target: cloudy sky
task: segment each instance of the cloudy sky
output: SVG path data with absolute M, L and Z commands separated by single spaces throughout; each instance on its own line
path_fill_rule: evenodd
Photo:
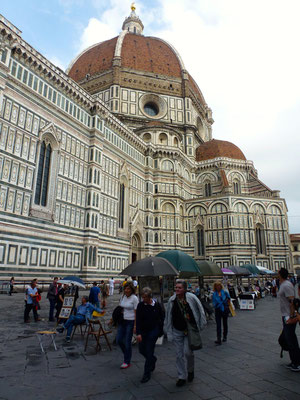
M 187 68 L 199 85 L 208 104 L 212 108 L 215 121 L 213 128 L 213 138 L 231 141 L 240 147 L 247 159 L 253 161 L 261 180 L 273 190 L 278 189 L 286 200 L 289 211 L 290 233 L 300 233 L 300 78 L 299 25 L 300 0 L 141 0 L 136 2 L 137 12 L 145 25 L 144 34 L 148 36 L 156 36 L 171 42 L 181 55 Z M 0 12 L 23 32 L 23 38 L 57 65 L 64 69 L 79 52 L 90 45 L 116 36 L 120 31 L 124 18 L 130 14 L 130 0 L 26 0 L 2 0 Z

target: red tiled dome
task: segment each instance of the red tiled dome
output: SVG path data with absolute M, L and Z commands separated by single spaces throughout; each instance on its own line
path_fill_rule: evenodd
M 196 161 L 202 161 L 222 157 L 241 160 L 246 160 L 246 158 L 241 150 L 235 145 L 231 142 L 213 139 L 200 145 L 196 151 Z
M 158 38 L 135 34 L 127 31 L 122 42 L 122 36 L 117 37 L 97 44 L 89 48 L 80 54 L 71 65 L 68 71 L 68 75 L 77 82 L 82 82 L 89 74 L 89 79 L 100 74 L 113 69 L 113 62 L 115 58 L 119 60 L 121 69 L 128 71 L 136 71 L 150 73 L 161 77 L 178 78 L 182 80 L 182 72 L 184 66 L 180 57 L 174 48 L 166 42 Z M 188 86 L 204 106 L 206 106 L 205 100 L 199 88 L 191 76 L 188 74 Z M 117 47 L 121 45 L 121 50 Z
M 129 32 L 125 36 L 122 44 L 121 57 L 121 66 L 129 69 L 154 73 L 171 77 L 181 77 L 181 69 L 180 62 L 176 54 L 170 46 L 166 43 L 157 38 L 133 34 Z M 107 70 L 111 69 L 118 37 L 100 43 L 88 49 L 79 56 L 70 69 L 68 73 L 70 77 L 76 81 L 79 81 L 85 78 L 88 73 L 91 77 Z

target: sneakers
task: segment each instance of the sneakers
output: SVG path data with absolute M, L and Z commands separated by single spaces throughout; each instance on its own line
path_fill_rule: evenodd
M 292 364 L 290 368 L 290 370 L 296 372 L 300 372 L 300 365 L 296 366 L 297 365 Z
M 120 367 L 122 369 L 126 369 L 131 366 L 129 365 L 131 364 L 123 363 L 122 363 Z
M 67 342 L 65 343 L 70 343 L 71 341 L 71 339 L 68 335 L 65 340 Z
M 178 387 L 181 387 L 185 385 L 186 384 L 186 380 L 184 379 L 178 379 L 176 383 L 177 388 Z
M 290 364 L 286 364 L 285 366 L 287 369 L 291 369 L 293 365 L 292 363 L 288 363 Z
M 222 344 L 221 340 L 216 340 L 215 343 L 217 345 L 221 345 Z
M 58 327 L 60 328 L 56 328 L 56 331 L 59 333 L 63 333 L 64 329 L 63 327 Z
M 227 340 L 227 338 L 225 337 L 223 337 L 223 342 L 226 342 Z

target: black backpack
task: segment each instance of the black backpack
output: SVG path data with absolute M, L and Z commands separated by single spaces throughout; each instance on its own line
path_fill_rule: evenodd
M 288 343 L 287 342 L 283 331 L 282 331 L 278 339 L 278 342 L 281 347 L 281 350 L 280 357 L 283 358 L 283 351 L 288 351 L 289 349 Z
M 124 321 L 124 312 L 123 307 L 119 306 L 118 306 L 113 310 L 112 314 L 112 318 L 114 326 L 116 326 Z

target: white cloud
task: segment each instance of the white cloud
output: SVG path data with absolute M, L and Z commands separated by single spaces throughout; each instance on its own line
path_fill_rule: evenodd
M 299 19 L 300 5 L 299 0 L 243 0 L 158 0 L 155 9 L 148 7 L 149 2 L 137 2 L 137 13 L 141 18 L 145 26 L 144 34 L 158 36 L 172 43 L 181 55 L 186 67 L 197 82 L 214 114 L 213 137 L 231 141 L 239 146 L 249 160 L 253 160 L 261 179 L 272 189 L 282 190 L 282 194 L 286 199 L 291 215 L 300 215 L 300 196 L 299 181 L 300 159 L 298 152 L 300 145 L 300 81 L 299 77 L 300 65 L 299 45 L 300 29 Z M 111 0 L 107 11 L 101 14 L 99 20 L 91 19 L 82 36 L 80 44 L 81 49 L 94 43 L 114 37 L 120 30 L 124 19 L 130 12 L 130 1 Z M 295 218 L 290 226 L 292 232 L 300 231 L 300 218 Z M 101 4 L 95 0 L 93 4 Z
M 60 69 L 64 71 L 65 70 L 65 66 L 64 64 L 58 57 L 54 56 L 49 56 L 45 55 L 46 58 L 52 63 L 56 66 L 60 68 Z

